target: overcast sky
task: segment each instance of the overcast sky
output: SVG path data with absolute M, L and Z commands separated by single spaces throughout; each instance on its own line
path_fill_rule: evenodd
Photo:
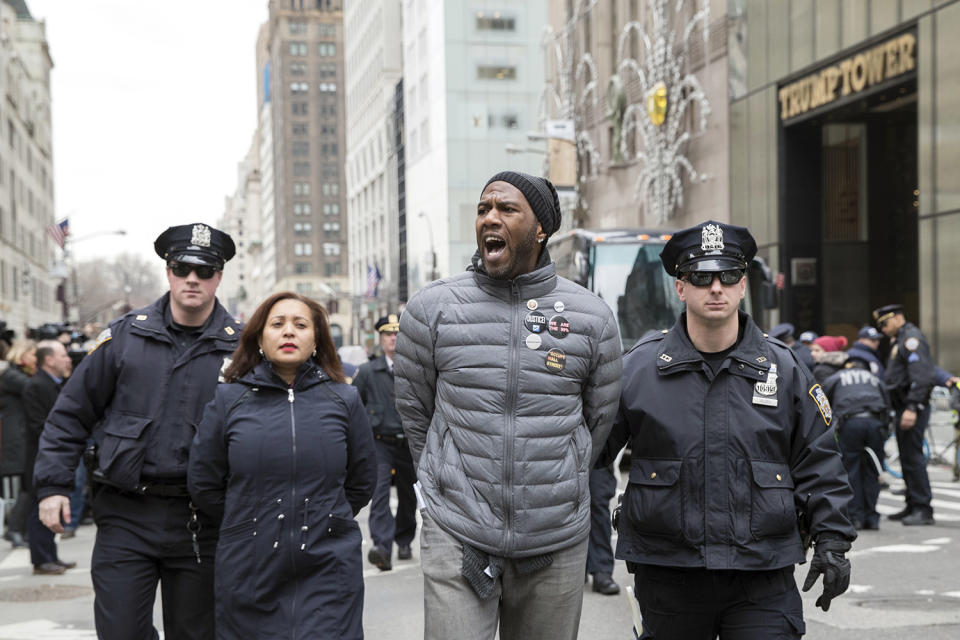
M 257 120 L 255 50 L 258 26 L 267 19 L 267 0 L 26 0 L 34 19 L 46 21 L 46 34 L 54 66 L 52 73 L 52 114 L 56 220 L 69 216 L 77 258 L 84 259 L 127 250 L 157 259 L 152 252 L 153 239 L 168 226 L 199 221 L 214 223 L 223 212 L 224 198 L 235 190 L 237 166 L 249 147 Z M 105 236 L 82 240 L 85 235 L 125 228 L 127 236 Z

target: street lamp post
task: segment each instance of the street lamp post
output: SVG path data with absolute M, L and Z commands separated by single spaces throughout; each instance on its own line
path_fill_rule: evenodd
M 423 218 L 425 221 L 427 226 L 431 255 L 431 267 L 430 280 L 433 281 L 439 279 L 437 268 L 437 255 L 435 249 L 431 219 L 422 211 L 418 213 L 418 217 Z

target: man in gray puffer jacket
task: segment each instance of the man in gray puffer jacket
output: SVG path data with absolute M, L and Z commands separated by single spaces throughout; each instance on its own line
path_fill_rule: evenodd
M 425 639 L 493 639 L 499 625 L 500 639 L 577 638 L 590 522 L 589 471 L 608 434 L 617 409 L 622 368 L 619 331 L 611 310 L 599 297 L 557 275 L 544 243 L 560 224 L 559 202 L 553 184 L 542 178 L 506 170 L 490 178 L 481 195 L 475 221 L 478 249 L 467 272 L 429 284 L 411 299 L 402 318 L 395 360 L 397 405 L 417 470 L 422 507 L 421 560 L 424 574 Z

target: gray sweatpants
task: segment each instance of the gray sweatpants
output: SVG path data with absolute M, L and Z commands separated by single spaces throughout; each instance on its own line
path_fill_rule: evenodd
M 552 565 L 528 575 L 518 575 L 512 562 L 507 560 L 496 586 L 496 594 L 485 600 L 480 599 L 461 574 L 462 544 L 438 526 L 425 511 L 421 511 L 423 522 L 420 538 L 420 555 L 424 579 L 425 640 L 493 640 L 499 624 L 500 640 L 573 640 L 577 638 L 581 612 L 588 539 L 555 552 Z

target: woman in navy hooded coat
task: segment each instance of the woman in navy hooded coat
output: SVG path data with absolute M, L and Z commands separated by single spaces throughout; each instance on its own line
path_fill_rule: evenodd
M 354 517 L 370 500 L 376 480 L 376 462 L 372 433 L 356 389 L 346 383 L 329 331 L 326 314 L 316 301 L 285 291 L 269 297 L 253 314 L 214 398 L 205 411 L 192 446 L 187 480 L 195 505 L 222 520 L 215 562 L 217 638 L 327 638 L 340 640 L 362 638 L 363 585 L 360 529 Z

